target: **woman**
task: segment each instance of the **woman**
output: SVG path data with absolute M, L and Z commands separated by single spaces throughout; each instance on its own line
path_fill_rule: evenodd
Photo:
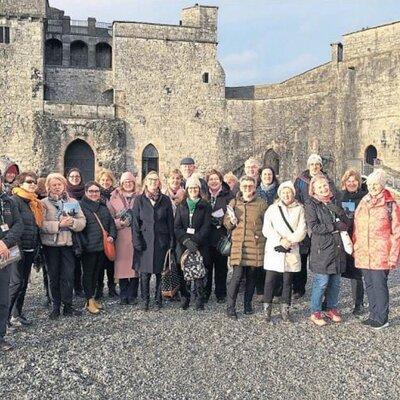
M 342 206 L 350 222 L 350 228 L 347 230 L 351 238 L 353 233 L 354 215 L 356 209 L 360 201 L 368 193 L 362 189 L 362 182 L 360 174 L 356 171 L 351 169 L 345 172 L 341 180 L 341 191 L 339 194 Z M 354 304 L 353 315 L 360 316 L 363 314 L 364 310 L 363 302 L 364 298 L 364 291 L 361 270 L 355 268 L 353 256 L 346 253 L 346 271 L 342 276 L 351 280 L 352 293 Z
M 61 302 L 64 304 L 63 315 L 68 316 L 80 315 L 81 311 L 75 310 L 72 306 L 72 299 L 73 291 L 75 259 L 72 247 L 72 232 L 79 232 L 83 230 L 86 224 L 86 219 L 77 201 L 69 197 L 66 191 L 67 187 L 67 181 L 60 173 L 51 173 L 46 180 L 46 189 L 49 196 L 41 201 L 44 207 L 44 220 L 40 235 L 43 246 L 44 253 L 48 270 L 49 283 L 52 300 L 53 309 L 50 315 L 50 319 L 57 319 L 60 315 Z
M 86 228 L 82 231 L 83 235 L 84 250 L 82 254 L 83 276 L 83 287 L 86 299 L 86 309 L 92 314 L 98 314 L 102 307 L 101 303 L 97 300 L 94 297 L 100 271 L 103 271 L 106 257 L 104 252 L 103 235 L 103 228 L 108 234 L 107 241 L 113 243 L 117 236 L 117 230 L 113 219 L 106 205 L 101 199 L 101 186 L 92 180 L 85 185 L 85 194 L 80 203 L 81 207 L 86 219 Z
M 346 257 L 341 238 L 340 231 L 346 231 L 348 228 L 348 220 L 344 211 L 337 203 L 333 196 L 328 179 L 323 174 L 314 176 L 310 181 L 309 192 L 310 197 L 305 206 L 306 212 L 306 220 L 308 228 L 311 233 L 310 264 L 310 269 L 314 274 L 311 298 L 311 313 L 310 320 L 318 326 L 323 326 L 327 324 L 322 313 L 322 299 L 325 293 L 327 311 L 325 312 L 325 316 L 330 320 L 337 323 L 341 322 L 341 317 L 337 309 L 340 286 L 340 274 L 346 271 Z
M 20 248 L 22 251 L 22 259 L 17 263 L 12 264 L 9 289 L 10 293 L 9 318 L 10 325 L 19 326 L 30 325 L 30 321 L 23 315 L 23 306 L 32 266 L 39 247 L 39 229 L 43 224 L 43 208 L 35 193 L 37 186 L 37 175 L 33 172 L 24 172 L 16 177 L 16 187 L 12 190 L 13 196 L 12 198 L 18 209 L 24 225 L 24 229 L 20 241 Z
M 120 186 L 113 191 L 108 203 L 108 207 L 114 219 L 118 234 L 116 242 L 116 257 L 114 263 L 114 278 L 119 280 L 120 296 L 120 305 L 134 305 L 137 301 L 139 281 L 139 277 L 138 273 L 132 266 L 134 254 L 134 248 L 132 240 L 132 211 L 136 197 L 136 181 L 134 175 L 130 172 L 125 172 L 121 175 L 120 182 Z
M 228 185 L 223 181 L 223 177 L 221 173 L 215 169 L 211 169 L 206 175 L 206 180 L 208 187 L 208 198 L 212 211 L 212 223 L 210 235 L 210 246 L 209 250 L 210 256 L 210 262 L 208 265 L 206 286 L 205 293 L 205 301 L 207 302 L 212 292 L 213 271 L 215 271 L 214 279 L 215 283 L 215 294 L 218 303 L 224 303 L 226 300 L 227 289 L 226 288 L 227 274 L 228 270 L 227 263 L 228 257 L 220 254 L 216 248 L 218 243 L 221 238 L 227 235 L 227 231 L 223 224 L 223 218 L 226 212 L 228 204 L 234 197 Z
M 134 251 L 134 267 L 140 273 L 142 298 L 144 302 L 143 308 L 146 312 L 149 308 L 150 292 L 150 278 L 153 273 L 156 277 L 156 283 L 155 300 L 157 309 L 161 309 L 162 305 L 161 289 L 160 285 L 161 281 L 161 274 L 163 267 L 166 254 L 168 250 L 173 250 L 174 246 L 174 222 L 172 206 L 169 198 L 161 193 L 160 188 L 160 180 L 156 171 L 150 171 L 144 179 L 143 189 L 143 193 L 137 197 L 133 209 L 132 230 Z
M 389 272 L 399 266 L 400 262 L 400 208 L 391 193 L 385 188 L 386 180 L 384 171 L 378 169 L 368 176 L 367 181 L 368 193 L 360 202 L 355 212 L 353 237 L 355 266 L 361 270 L 364 278 L 366 290 L 369 302 L 369 318 L 362 323 L 376 329 L 381 329 L 388 326 L 389 304 L 389 293 L 387 282 Z
M 199 251 L 203 258 L 204 265 L 207 267 L 210 263 L 209 250 L 209 237 L 211 226 L 211 208 L 207 201 L 201 198 L 201 183 L 198 178 L 192 176 L 186 182 L 185 200 L 178 206 L 175 217 L 174 226 L 175 237 L 177 244 L 176 253 L 178 262 L 185 250 L 195 251 Z M 199 279 L 195 279 L 194 283 L 196 294 L 196 310 L 204 310 L 204 295 L 203 291 L 204 283 L 204 278 Z M 181 289 L 182 301 L 182 309 L 188 309 L 190 300 L 190 293 L 182 277 Z
M 95 299 L 97 300 L 103 298 L 104 278 L 104 272 L 106 271 L 107 275 L 107 279 L 108 291 L 109 297 L 113 298 L 118 296 L 118 293 L 116 291 L 116 286 L 114 280 L 114 262 L 109 260 L 106 258 L 103 269 L 99 271 L 99 274 L 97 286 L 95 294 Z M 115 189 L 115 182 L 116 182 L 114 174 L 108 170 L 102 170 L 97 177 L 97 182 L 100 184 L 101 198 L 106 205 L 110 201 L 111 194 Z
M 238 179 L 236 176 L 232 171 L 230 171 L 223 176 L 223 180 L 229 187 L 233 195 L 236 196 L 237 192 L 238 192 L 239 188 L 238 189 L 239 183 Z
M 264 290 L 264 306 L 267 322 L 271 320 L 272 302 L 276 280 L 281 277 L 283 282 L 282 293 L 281 314 L 283 321 L 291 322 L 289 311 L 291 303 L 292 286 L 293 274 L 301 270 L 299 244 L 304 238 L 306 234 L 306 227 L 304 209 L 302 205 L 295 200 L 295 189 L 292 181 L 287 181 L 280 185 L 277 192 L 279 200 L 268 208 L 264 216 L 263 233 L 266 238 L 266 243 L 264 261 L 264 268 L 266 271 L 266 276 Z
M 69 197 L 78 201 L 82 199 L 85 193 L 85 187 L 81 172 L 78 168 L 71 168 L 67 174 L 67 192 Z M 75 257 L 74 282 L 74 287 L 75 295 L 79 297 L 83 297 L 82 278 L 82 268 L 81 261 L 79 257 Z
M 224 218 L 224 224 L 227 229 L 232 232 L 232 245 L 230 259 L 230 263 L 233 268 L 233 274 L 228 289 L 227 317 L 237 320 L 236 307 L 236 301 L 239 289 L 241 279 L 245 276 L 246 282 L 244 297 L 244 314 L 253 314 L 252 299 L 254 293 L 256 272 L 258 268 L 262 268 L 263 260 L 262 255 L 264 251 L 265 243 L 265 239 L 262 233 L 263 217 L 268 206 L 265 202 L 256 196 L 256 180 L 248 176 L 243 176 L 240 181 L 240 191 L 236 199 L 231 200 Z
M 183 176 L 179 169 L 174 169 L 168 174 L 167 179 L 167 186 L 162 192 L 171 199 L 174 215 L 176 211 L 177 206 L 181 203 L 185 196 L 185 190 L 182 188 Z

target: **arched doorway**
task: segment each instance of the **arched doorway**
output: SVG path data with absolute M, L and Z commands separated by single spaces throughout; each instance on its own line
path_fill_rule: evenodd
M 62 42 L 58 40 L 53 38 L 46 41 L 45 46 L 45 63 L 49 65 L 62 65 L 63 57 L 63 47 Z
M 159 170 L 159 155 L 157 150 L 152 144 L 148 144 L 143 151 L 142 156 L 142 181 L 147 174 L 147 173 L 151 171 L 155 171 L 158 172 Z
M 95 49 L 96 53 L 96 67 L 99 68 L 108 68 L 108 69 L 112 67 L 112 47 L 107 43 L 103 43 L 103 42 L 97 44 Z
M 95 167 L 95 158 L 94 153 L 91 147 L 83 140 L 77 139 L 70 144 L 67 148 L 65 153 L 64 162 L 64 170 L 65 174 L 72 168 L 77 168 L 81 171 L 84 181 L 87 182 L 94 179 Z
M 88 47 L 86 43 L 82 41 L 78 40 L 74 41 L 70 44 L 70 66 L 79 67 L 87 67 L 88 65 Z
M 279 166 L 280 160 L 279 156 L 273 149 L 269 149 L 265 154 L 264 156 L 263 165 L 264 168 L 268 166 L 272 167 L 277 175 L 279 175 Z
M 375 146 L 371 145 L 370 145 L 366 148 L 364 156 L 365 163 L 369 164 L 370 165 L 374 165 L 375 158 L 376 160 L 377 158 L 377 150 Z

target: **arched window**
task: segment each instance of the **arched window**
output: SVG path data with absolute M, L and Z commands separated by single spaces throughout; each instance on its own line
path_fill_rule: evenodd
M 150 171 L 154 171 L 158 172 L 159 170 L 159 155 L 157 150 L 152 144 L 148 144 L 143 151 L 142 156 L 142 180 Z
M 111 68 L 112 66 L 112 47 L 107 43 L 98 43 L 96 46 L 96 67 L 99 68 Z
M 61 41 L 56 39 L 48 39 L 45 44 L 45 63 L 48 65 L 62 65 L 63 57 L 63 46 Z
M 64 170 L 66 175 L 71 168 L 78 168 L 81 172 L 85 183 L 94 179 L 95 167 L 95 158 L 94 153 L 91 147 L 84 141 L 80 139 L 78 139 L 70 143 L 65 152 L 64 161 Z
M 377 150 L 375 146 L 371 145 L 370 145 L 366 148 L 364 158 L 366 163 L 370 165 L 374 165 L 374 160 L 377 159 Z
M 78 40 L 71 43 L 70 48 L 70 66 L 81 67 L 87 67 L 88 65 L 88 47 L 86 43 Z
M 279 176 L 279 170 L 280 158 L 278 154 L 272 149 L 270 149 L 265 153 L 264 158 L 263 168 L 264 168 L 269 166 L 273 168 L 277 176 L 278 174 Z

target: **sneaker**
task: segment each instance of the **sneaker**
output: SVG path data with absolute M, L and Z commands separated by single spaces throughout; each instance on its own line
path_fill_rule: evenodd
M 80 316 L 82 315 L 82 311 L 76 309 L 69 305 L 65 305 L 63 311 L 63 315 L 67 317 Z
M 387 320 L 385 323 L 381 323 L 374 321 L 372 321 L 370 325 L 370 326 L 376 330 L 379 330 L 389 327 L 389 323 Z
M 21 315 L 17 317 L 12 317 L 11 320 L 12 323 L 14 318 L 18 319 L 21 324 L 25 326 L 29 326 L 33 323 L 27 319 L 24 315 Z
M 339 323 L 343 320 L 342 319 L 339 313 L 336 309 L 332 309 L 330 310 L 325 312 L 325 316 L 331 320 L 332 322 Z
M 1 338 L 0 341 L 0 350 L 4 352 L 13 350 L 14 348 L 14 346 L 3 338 Z
M 10 321 L 8 321 L 6 325 L 6 327 L 7 333 L 11 333 L 16 331 L 17 329 L 17 325 L 14 324 Z
M 60 310 L 58 309 L 53 309 L 49 316 L 50 321 L 51 320 L 55 320 L 59 318 L 60 316 Z
M 13 327 L 17 328 L 18 327 L 22 327 L 23 325 L 21 321 L 20 321 L 18 317 L 11 317 L 10 322 L 9 320 L 8 327 L 9 329 Z
M 320 312 L 314 312 L 310 317 L 310 321 L 314 323 L 316 325 L 321 327 L 327 325 L 327 323 L 323 317 L 323 314 Z

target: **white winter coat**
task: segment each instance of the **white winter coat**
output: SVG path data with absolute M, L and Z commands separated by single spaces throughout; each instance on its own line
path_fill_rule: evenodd
M 299 243 L 303 240 L 306 235 L 306 227 L 304 207 L 295 200 L 291 205 L 287 206 L 280 200 L 269 207 L 264 215 L 263 234 L 266 238 L 264 262 L 264 269 L 279 272 L 299 272 L 301 269 L 301 263 L 299 249 Z M 274 248 L 280 245 L 281 238 L 285 238 L 295 244 L 289 253 L 283 253 L 275 251 Z M 280 206 L 287 220 L 294 232 L 291 232 L 284 221 L 278 207 Z

